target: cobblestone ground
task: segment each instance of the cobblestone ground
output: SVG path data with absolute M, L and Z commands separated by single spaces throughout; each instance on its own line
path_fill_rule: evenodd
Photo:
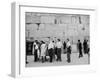
M 89 64 L 90 62 L 89 63 L 89 58 L 87 54 L 83 54 L 83 57 L 80 58 L 78 57 L 79 53 L 72 53 L 71 56 L 71 61 L 69 64 L 66 60 L 68 59 L 66 59 L 67 55 L 65 54 L 60 55 L 62 56 L 62 61 L 61 62 L 53 61 L 52 63 L 48 62 L 43 62 L 45 63 L 39 62 L 34 62 L 34 56 L 28 56 L 27 58 L 28 64 L 26 64 L 26 67 L 33 67 L 46 66 L 54 66 L 67 65 L 80 65 Z

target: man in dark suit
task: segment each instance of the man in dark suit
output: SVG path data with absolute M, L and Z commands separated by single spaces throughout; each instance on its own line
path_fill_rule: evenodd
M 84 40 L 83 44 L 83 48 L 84 54 L 87 54 L 88 52 L 88 47 L 87 40 Z
M 66 52 L 66 42 L 64 40 L 63 44 L 63 48 L 65 54 Z
M 68 38 L 67 41 L 67 62 L 70 63 L 71 61 L 71 44 Z
M 25 60 L 26 58 L 26 64 L 28 64 L 27 58 L 28 52 L 28 41 L 26 39 L 26 55 Z
M 63 46 L 61 41 L 60 40 L 59 38 L 56 44 L 57 50 L 57 61 L 62 61 L 61 58 L 62 46 Z
M 82 42 L 81 44 L 80 40 L 78 40 L 78 48 L 79 54 L 79 58 L 82 57 L 83 57 L 82 50 Z

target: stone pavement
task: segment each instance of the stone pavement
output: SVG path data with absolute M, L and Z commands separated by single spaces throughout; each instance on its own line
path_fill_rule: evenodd
M 79 53 L 72 53 L 71 56 L 71 61 L 69 64 L 66 60 L 68 59 L 66 59 L 67 55 L 65 54 L 60 55 L 62 56 L 62 61 L 61 62 L 53 61 L 52 63 L 48 62 L 43 62 L 45 63 L 39 62 L 34 62 L 34 56 L 29 56 L 27 57 L 27 61 L 30 63 L 26 64 L 26 67 L 33 67 L 46 66 L 55 66 L 68 65 L 80 65 L 89 64 L 90 63 L 89 59 L 90 60 L 87 54 L 83 54 L 83 57 L 79 58 L 78 57 Z

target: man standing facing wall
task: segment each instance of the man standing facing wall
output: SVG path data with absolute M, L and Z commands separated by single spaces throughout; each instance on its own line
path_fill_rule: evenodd
M 61 61 L 61 52 L 62 48 L 61 50 L 62 46 L 62 41 L 61 43 L 60 39 L 58 39 L 56 44 L 57 50 L 57 61 Z

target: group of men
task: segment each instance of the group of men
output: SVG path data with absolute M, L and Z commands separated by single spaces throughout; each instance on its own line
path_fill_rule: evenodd
M 88 40 L 84 39 L 83 43 L 83 47 L 81 42 L 82 41 L 78 40 L 77 46 L 79 53 L 79 58 L 82 57 L 83 57 L 83 53 L 81 52 L 84 52 L 84 54 L 88 54 L 89 56 L 89 49 L 90 51 Z
M 33 44 L 33 50 L 34 58 L 34 62 L 40 61 L 44 62 L 48 60 L 47 57 L 48 55 L 49 59 L 49 62 L 53 62 L 54 60 L 59 61 L 61 61 L 61 53 L 63 45 L 61 41 L 60 40 L 59 38 L 57 41 L 58 42 L 55 42 L 51 40 L 49 42 L 45 42 L 43 41 L 39 42 L 36 40 Z
M 32 53 L 34 56 L 34 62 L 38 62 L 41 61 L 43 63 L 47 61 L 49 61 L 51 63 L 54 61 L 60 61 L 61 63 L 62 59 L 61 55 L 63 50 L 67 50 L 66 54 L 67 52 L 66 59 L 69 64 L 71 61 L 71 50 L 72 52 L 71 44 L 69 39 L 67 39 L 67 43 L 65 40 L 62 44 L 62 41 L 59 39 L 57 39 L 57 41 L 50 40 L 49 42 L 40 41 L 36 40 L 33 42 Z M 82 44 L 80 40 L 78 40 L 77 46 L 79 54 L 79 58 L 82 57 L 83 57 L 82 50 L 83 50 L 85 54 L 87 53 L 88 54 L 89 53 L 89 49 L 88 44 L 87 42 L 89 41 L 85 40 L 84 39 L 83 46 L 82 48 Z

